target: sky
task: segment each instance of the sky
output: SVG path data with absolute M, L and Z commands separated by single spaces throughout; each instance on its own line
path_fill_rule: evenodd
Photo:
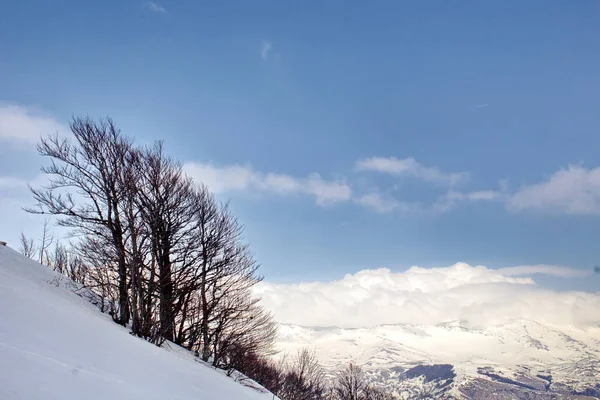
M 36 154 L 35 144 L 41 135 L 57 132 L 67 135 L 70 116 L 112 117 L 124 132 L 143 144 L 163 139 L 169 153 L 183 162 L 186 172 L 207 184 L 220 199 L 230 201 L 269 285 L 287 291 L 299 282 L 340 282 L 366 269 L 385 281 L 386 268 L 393 274 L 409 273 L 411 266 L 465 275 L 455 265 L 468 265 L 469 276 L 484 268 L 550 290 L 600 291 L 600 275 L 590 273 L 600 261 L 600 161 L 598 156 L 600 119 L 600 3 L 596 1 L 414 2 L 402 1 L 237 1 L 225 2 L 105 0 L 89 1 L 0 0 L 0 238 L 15 246 L 21 231 L 31 236 L 39 235 L 42 219 L 20 210 L 32 202 L 25 183 L 43 184 L 39 169 L 46 161 Z

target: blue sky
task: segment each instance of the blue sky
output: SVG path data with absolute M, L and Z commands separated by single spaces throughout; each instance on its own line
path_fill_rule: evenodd
M 61 130 L 71 115 L 110 116 L 141 144 L 164 138 L 168 152 L 185 162 L 187 171 L 208 183 L 221 199 L 231 199 L 232 208 L 246 226 L 246 235 L 269 281 L 286 282 L 335 279 L 362 269 L 384 267 L 400 272 L 411 266 L 448 266 L 460 261 L 495 268 L 538 264 L 559 265 L 589 272 L 600 260 L 600 164 L 599 159 L 600 97 L 600 1 L 419 2 L 265 1 L 250 2 L 140 1 L 4 1 L 0 2 L 0 236 L 14 242 L 22 229 L 34 235 L 41 221 L 18 210 L 29 201 L 23 182 L 37 180 L 42 162 L 32 147 L 38 134 Z M 551 287 L 597 290 L 599 279 L 558 277 L 546 273 L 537 280 Z

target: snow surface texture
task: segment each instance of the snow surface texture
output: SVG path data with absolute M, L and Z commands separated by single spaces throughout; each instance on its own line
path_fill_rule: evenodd
M 61 277 L 46 267 L 26 258 L 8 247 L 0 246 L 0 400 L 48 400 L 52 399 L 71 400 L 141 399 L 148 400 L 202 399 L 211 400 L 228 399 L 274 399 L 272 394 L 244 386 L 223 373 L 196 361 L 192 355 L 174 346 L 168 351 L 128 334 L 128 330 L 113 323 L 107 315 L 101 313 L 91 304 L 68 289 L 67 279 Z

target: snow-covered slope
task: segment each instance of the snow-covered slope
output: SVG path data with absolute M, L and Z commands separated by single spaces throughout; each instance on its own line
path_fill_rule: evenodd
M 279 331 L 279 348 L 292 353 L 303 347 L 314 348 L 322 363 L 332 371 L 351 360 L 361 365 L 373 381 L 395 390 L 402 398 L 416 398 L 428 392 L 436 397 L 481 398 L 494 393 L 495 398 L 560 398 L 581 394 L 597 396 L 600 392 L 600 327 L 580 328 L 569 326 L 553 326 L 528 320 L 517 320 L 508 324 L 475 329 L 462 322 L 433 325 L 391 325 L 354 329 L 330 328 L 310 328 L 293 325 L 281 325 Z M 504 397 L 497 393 L 506 392 Z
M 179 399 L 250 399 L 272 399 L 273 395 L 241 385 L 222 373 L 195 361 L 193 356 L 174 348 L 168 351 L 129 335 L 127 330 L 113 323 L 108 316 L 101 314 L 94 306 L 64 287 L 59 276 L 47 268 L 24 257 L 8 247 L 0 246 L 0 400 L 19 400 L 82 399 L 95 400 L 118 399 L 170 400 Z

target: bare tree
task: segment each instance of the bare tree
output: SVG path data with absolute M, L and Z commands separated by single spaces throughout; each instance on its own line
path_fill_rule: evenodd
M 204 360 L 212 359 L 213 365 L 225 368 L 248 359 L 250 354 L 261 359 L 272 353 L 276 329 L 271 316 L 252 294 L 252 288 L 263 278 L 257 274 L 258 264 L 246 244 L 242 243 L 243 226 L 231 214 L 227 205 L 218 203 L 205 186 L 196 184 L 183 173 L 181 164 L 164 153 L 162 142 L 146 148 L 135 147 L 130 139 L 122 135 L 110 118 L 97 121 L 87 118 L 74 118 L 70 125 L 74 141 L 61 139 L 56 135 L 43 139 L 38 146 L 39 154 L 50 158 L 50 165 L 41 170 L 50 176 L 50 184 L 40 189 L 30 188 L 37 205 L 27 212 L 55 216 L 59 226 L 67 227 L 76 239 L 69 250 L 58 243 L 51 257 L 47 250 L 52 242 L 46 222 L 39 257 L 50 262 L 56 270 L 88 288 L 98 297 L 101 310 L 109 312 L 116 322 L 127 326 L 130 320 L 132 333 L 160 345 L 165 339 L 199 352 Z M 23 250 L 31 253 L 31 244 L 23 237 Z
M 49 259 L 49 254 L 48 250 L 54 242 L 54 235 L 50 231 L 50 223 L 48 219 L 44 220 L 43 228 L 42 237 L 40 241 L 39 252 L 39 263 L 48 265 L 50 264 Z
M 194 216 L 197 222 L 194 230 L 196 247 L 194 263 L 197 267 L 189 289 L 198 290 L 197 302 L 199 315 L 196 320 L 198 324 L 191 325 L 190 336 L 193 342 L 200 343 L 200 354 L 203 360 L 207 361 L 212 357 L 214 365 L 231 362 L 223 358 L 230 346 L 242 347 L 249 351 L 265 354 L 274 341 L 275 329 L 271 315 L 261 308 L 258 300 L 252 296 L 252 287 L 262 279 L 257 273 L 258 266 L 247 246 L 241 243 L 243 227 L 231 214 L 227 204 L 218 204 L 205 187 L 199 187 L 195 193 L 197 206 Z
M 281 389 L 276 394 L 284 400 L 320 400 L 326 398 L 326 388 L 323 368 L 319 364 L 315 353 L 311 352 L 307 349 L 301 349 L 291 361 L 284 366 L 285 371 Z
M 66 248 L 59 243 L 57 243 L 55 247 L 54 253 L 52 257 L 52 262 L 47 264 L 55 271 L 61 274 L 68 275 L 69 261 L 69 256 Z
M 65 275 L 70 278 L 73 282 L 77 283 L 83 286 L 86 286 L 88 281 L 89 268 L 79 256 L 71 254 L 68 258 L 66 268 Z
M 262 385 L 272 393 L 282 400 L 329 400 L 324 377 L 324 371 L 317 361 L 315 353 L 305 349 L 298 352 L 296 356 L 290 359 L 284 357 L 277 364 L 269 357 L 259 354 L 252 350 L 248 350 L 240 344 L 229 348 L 228 355 L 234 363 L 228 367 L 228 374 L 232 375 L 237 370 Z M 367 400 L 380 400 L 375 398 Z
M 176 307 L 176 284 L 174 274 L 184 274 L 190 267 L 191 261 L 190 256 L 194 243 L 192 239 L 195 221 L 193 217 L 197 199 L 194 195 L 194 186 L 192 180 L 184 175 L 180 164 L 164 154 L 162 143 L 158 142 L 154 147 L 145 150 L 141 158 L 140 172 L 144 183 L 143 190 L 138 190 L 138 199 L 143 218 L 148 227 L 154 259 L 158 268 L 158 280 L 160 303 L 160 334 L 167 340 L 173 340 L 175 331 Z
M 118 318 L 119 288 L 118 266 L 116 260 L 115 249 L 111 246 L 110 238 L 105 235 L 86 235 L 79 240 L 74 248 L 76 256 L 81 259 L 85 266 L 86 272 L 85 286 L 94 291 L 100 298 L 100 308 L 102 312 L 108 312 L 117 322 Z
M 261 306 L 258 299 L 252 297 L 251 293 L 245 292 L 229 293 L 225 302 L 221 302 L 222 308 L 214 315 L 215 319 L 210 326 L 209 342 L 214 366 L 221 366 L 225 368 L 231 368 L 236 362 L 234 355 L 228 351 L 232 347 L 263 356 L 271 356 L 274 352 L 273 347 L 277 331 L 272 315 Z
M 50 185 L 41 189 L 30 188 L 38 206 L 26 210 L 33 213 L 59 216 L 58 225 L 73 228 L 80 234 L 109 234 L 110 244 L 115 249 L 116 261 L 118 266 L 119 316 L 114 316 L 116 321 L 124 325 L 129 322 L 129 309 L 127 287 L 127 268 L 125 256 L 124 230 L 119 208 L 127 191 L 122 190 L 124 171 L 128 165 L 126 158 L 131 149 L 131 141 L 122 135 L 111 119 L 95 121 L 89 118 L 74 118 L 69 125 L 75 141 L 75 145 L 66 139 L 60 139 L 56 134 L 42 139 L 37 147 L 40 154 L 50 158 L 50 166 L 41 169 L 50 176 Z
M 391 394 L 376 388 L 372 386 L 368 386 L 365 392 L 364 397 L 365 400 L 393 400 L 397 397 L 395 397 Z
M 360 367 L 351 362 L 342 370 L 338 373 L 332 389 L 332 400 L 392 400 L 394 397 L 390 394 L 382 391 L 368 384 Z
M 20 244 L 19 251 L 25 256 L 29 258 L 33 258 L 34 257 L 37 250 L 36 249 L 35 243 L 33 239 L 31 238 L 27 238 L 22 231 L 20 238 Z
M 364 400 L 363 393 L 367 386 L 363 378 L 362 369 L 351 361 L 343 370 L 339 372 L 333 389 L 333 397 L 337 400 Z

